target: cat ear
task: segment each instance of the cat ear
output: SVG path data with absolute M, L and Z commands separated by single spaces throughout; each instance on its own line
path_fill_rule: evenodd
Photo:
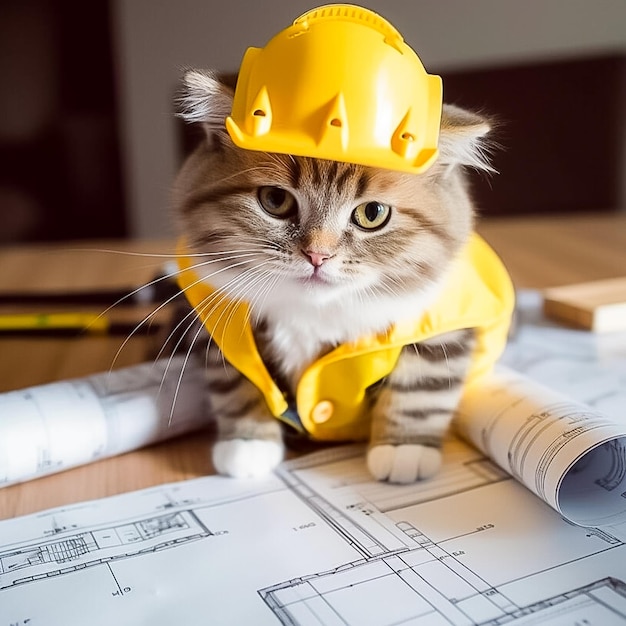
M 219 132 L 225 132 L 225 119 L 231 112 L 234 92 L 219 80 L 216 72 L 191 69 L 184 73 L 182 81 L 182 90 L 178 100 L 178 117 L 189 123 L 201 123 L 209 135 Z
M 443 104 L 439 146 L 440 154 L 439 161 L 443 166 L 453 167 L 457 165 L 464 165 L 491 173 L 496 173 L 489 161 L 489 154 L 492 144 L 484 138 L 491 131 L 492 124 L 488 119 L 480 115 L 463 109 L 454 105 Z

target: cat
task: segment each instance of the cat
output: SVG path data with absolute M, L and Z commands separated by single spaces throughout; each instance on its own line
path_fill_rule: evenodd
M 211 287 L 196 297 L 194 316 L 213 319 L 212 335 L 203 345 L 210 405 L 217 421 L 218 438 L 213 448 L 213 464 L 219 473 L 236 477 L 252 477 L 269 473 L 285 456 L 285 433 L 296 433 L 274 417 L 269 405 L 283 402 L 289 406 L 282 419 L 293 418 L 299 431 L 305 415 L 296 416 L 294 407 L 310 392 L 298 386 L 317 361 L 372 337 L 387 337 L 406 321 L 420 315 L 438 298 L 453 266 L 473 235 L 475 212 L 465 175 L 466 166 L 491 171 L 486 152 L 490 120 L 450 104 L 443 107 L 437 162 L 423 174 L 417 175 L 335 161 L 241 149 L 234 145 L 224 126 L 232 106 L 233 92 L 212 71 L 188 70 L 184 76 L 179 116 L 188 123 L 199 124 L 204 131 L 201 143 L 183 164 L 172 189 L 173 207 L 191 277 L 181 283 L 188 295 L 205 282 Z M 469 325 L 401 347 L 391 371 L 366 389 L 362 404 L 367 415 L 355 438 L 369 437 L 366 465 L 375 479 L 404 484 L 433 476 L 442 463 L 442 444 L 459 401 L 476 345 L 476 333 Z M 223 352 L 241 351 L 240 340 L 258 353 L 280 394 L 262 393 L 244 367 L 235 368 Z M 338 404 L 321 399 L 307 420 L 310 428 L 323 429 Z M 333 375 L 332 369 L 326 378 L 342 393 L 353 377 Z M 194 344 L 203 330 L 188 329 L 186 334 Z M 249 327 L 251 339 L 246 344 L 244 329 Z M 341 438 L 352 439 L 338 427 Z

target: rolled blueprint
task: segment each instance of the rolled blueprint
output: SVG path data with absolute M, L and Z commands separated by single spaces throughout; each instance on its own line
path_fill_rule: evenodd
M 56 472 L 135 449 L 207 426 L 208 420 L 202 381 L 203 371 L 191 360 L 185 361 L 184 357 L 174 357 L 81 378 L 43 385 L 0 394 L 0 487 Z
M 459 434 L 570 521 L 583 526 L 613 525 L 626 521 L 626 425 L 568 397 L 503 366 L 499 366 L 494 373 L 468 388 L 458 412 L 456 426 Z

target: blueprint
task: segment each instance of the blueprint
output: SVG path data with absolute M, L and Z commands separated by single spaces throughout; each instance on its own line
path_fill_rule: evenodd
M 253 482 L 213 476 L 52 510 L 0 523 L 0 626 L 26 625 L 69 626 L 81 624 L 353 624 L 593 624 L 626 624 L 626 535 L 617 528 L 593 528 L 571 524 L 475 449 L 452 437 L 446 444 L 444 470 L 433 480 L 413 486 L 392 486 L 370 481 L 360 446 L 335 448 L 286 463 L 276 475 Z
M 90 376 L 26 388 L 0 394 L 0 488 L 125 452 L 204 427 L 208 422 L 203 392 L 204 372 L 184 357 L 176 356 Z
M 571 523 L 480 449 L 451 434 L 445 445 L 443 470 L 431 480 L 413 485 L 386 485 L 369 479 L 362 446 L 334 447 L 284 463 L 272 477 L 249 481 L 211 476 L 50 510 L 0 523 L 0 626 L 26 626 L 219 624 L 358 625 L 378 624 L 520 626 L 626 624 L 626 526 L 609 523 L 598 525 Z M 539 368 L 542 382 L 550 383 L 550 374 L 564 391 L 612 413 L 617 419 L 623 403 L 612 404 L 624 391 L 618 338 L 603 352 L 587 341 L 590 335 L 566 336 L 563 343 L 570 356 L 562 359 L 549 343 L 522 327 L 512 342 L 503 362 L 530 375 Z M 556 360 L 556 372 L 549 373 L 547 361 Z M 598 381 L 594 386 L 583 384 L 590 378 Z
M 525 486 L 571 521 L 584 525 L 600 525 L 626 522 L 626 420 L 619 421 L 587 404 L 560 393 L 519 372 L 498 365 L 495 370 L 467 389 L 457 411 L 456 428 L 462 436 Z

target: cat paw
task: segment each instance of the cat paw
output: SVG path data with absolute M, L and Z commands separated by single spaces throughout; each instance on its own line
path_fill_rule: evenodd
M 254 440 L 234 439 L 218 442 L 214 445 L 212 457 L 214 466 L 218 473 L 236 478 L 254 478 L 268 475 L 283 460 L 284 450 L 283 445 L 274 441 Z
M 395 483 L 406 484 L 430 477 L 437 473 L 441 465 L 442 459 L 441 451 L 435 448 L 414 444 L 404 444 L 400 445 L 379 445 L 371 447 L 367 454 L 367 465 L 370 472 L 377 480 Z

